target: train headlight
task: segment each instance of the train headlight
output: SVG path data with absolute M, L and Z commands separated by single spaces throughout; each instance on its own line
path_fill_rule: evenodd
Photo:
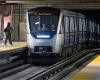
M 50 38 L 50 35 L 37 35 L 37 38 Z

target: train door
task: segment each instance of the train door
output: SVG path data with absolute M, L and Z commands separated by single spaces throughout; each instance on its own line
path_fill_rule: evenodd
M 62 54 L 62 50 L 64 47 L 65 42 L 64 37 L 65 39 L 65 35 L 64 32 L 65 34 L 64 23 L 64 17 L 62 15 L 61 23 L 59 31 L 59 34 L 58 34 L 60 37 L 61 42 L 60 40 L 61 44 L 61 56 Z
M 69 33 L 70 29 L 70 17 L 66 16 L 64 16 L 64 20 L 65 32 L 65 46 L 68 47 L 70 42 L 70 38 L 69 35 L 70 31 Z
M 68 51 L 69 41 L 70 43 L 69 38 L 69 17 L 67 16 L 63 16 L 63 20 L 64 30 L 64 46 L 62 50 L 62 55 L 63 57 L 67 57 L 69 53 Z
M 80 30 L 78 29 L 79 27 L 78 17 L 76 16 L 75 15 L 74 22 L 74 46 L 75 50 L 74 48 L 75 52 L 76 53 L 78 49 L 77 45 L 78 47 L 78 41 L 79 35 L 78 37 L 79 33 L 78 31 Z
M 70 16 L 64 16 L 64 20 L 65 32 L 65 42 L 66 54 L 67 56 L 71 56 L 73 52 L 74 49 L 72 48 L 75 41 L 75 26 L 74 19 L 75 21 L 74 17 Z
M 71 54 L 72 55 L 76 53 L 76 46 L 77 48 L 75 41 L 77 37 L 77 31 L 76 26 L 77 28 L 76 23 L 76 16 L 70 16 L 70 22 L 69 20 L 70 24 L 70 28 L 69 26 L 70 30 L 69 32 L 70 38 L 70 50 L 69 50 Z
M 74 34 L 73 32 L 74 36 L 74 42 L 73 45 L 74 43 L 73 48 L 73 53 L 76 53 L 77 49 L 77 44 L 76 46 L 77 40 L 77 18 L 75 16 L 73 20 L 74 20 Z

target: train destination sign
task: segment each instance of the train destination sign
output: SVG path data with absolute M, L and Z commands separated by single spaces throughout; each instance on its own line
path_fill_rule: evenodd
M 48 13 L 45 12 L 41 13 L 34 13 L 34 15 L 45 16 L 53 15 L 51 14 L 53 13 Z

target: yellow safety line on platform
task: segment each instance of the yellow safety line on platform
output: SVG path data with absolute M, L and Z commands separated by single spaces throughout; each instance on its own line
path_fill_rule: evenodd
M 92 61 L 89 65 L 99 65 L 100 67 L 100 56 L 97 57 L 97 58 Z
M 25 47 L 27 45 L 16 45 L 18 46 L 14 45 L 16 46 L 12 46 L 0 47 L 0 51 L 12 50 L 15 49 Z
M 75 75 L 71 76 L 72 77 L 68 79 L 71 80 L 96 80 L 98 72 L 99 74 L 100 72 L 100 56 L 97 56 L 94 60 L 90 62 L 87 66 L 77 73 Z

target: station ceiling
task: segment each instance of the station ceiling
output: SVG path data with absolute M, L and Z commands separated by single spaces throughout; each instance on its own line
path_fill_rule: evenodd
M 23 4 L 29 5 L 29 4 L 34 7 L 39 5 L 40 6 L 44 5 L 47 6 L 52 6 L 65 9 L 100 9 L 100 0 L 0 0 L 1 3 L 9 3 L 16 4 L 14 3 Z
M 3 5 L 10 4 L 23 4 L 25 9 L 27 10 L 28 9 L 40 6 L 51 6 L 63 9 L 70 10 L 83 13 L 84 14 L 87 16 L 94 18 L 95 18 L 96 21 L 100 22 L 100 0 L 0 0 L 0 4 L 2 5 L 3 3 Z

